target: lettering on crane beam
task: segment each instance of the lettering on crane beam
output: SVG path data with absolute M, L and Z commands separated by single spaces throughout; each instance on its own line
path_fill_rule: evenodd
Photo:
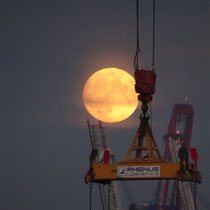
M 118 166 L 117 169 L 117 173 L 118 177 L 159 177 L 160 175 L 160 166 Z

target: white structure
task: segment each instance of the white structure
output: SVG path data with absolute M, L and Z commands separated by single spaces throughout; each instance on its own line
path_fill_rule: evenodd
M 178 188 L 180 195 L 182 203 L 183 209 L 186 210 L 196 210 L 193 196 L 192 191 L 191 183 L 189 182 L 183 181 L 178 181 Z M 171 136 L 170 138 L 169 136 L 169 146 L 172 159 L 172 162 L 176 162 L 180 161 L 179 156 L 178 158 L 178 153 L 181 146 L 180 141 L 172 140 Z

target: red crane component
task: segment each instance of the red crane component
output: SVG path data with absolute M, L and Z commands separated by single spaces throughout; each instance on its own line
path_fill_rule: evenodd
M 174 135 L 178 134 L 183 136 L 184 141 L 183 144 L 187 149 L 188 150 L 190 149 L 191 139 L 192 130 L 194 113 L 193 106 L 189 104 L 175 104 L 173 110 L 173 111 L 168 128 L 168 134 L 170 135 Z M 179 128 L 180 126 L 183 127 L 181 130 Z M 178 131 L 179 133 L 176 132 Z
M 104 163 L 104 164 L 108 164 L 110 159 L 110 151 L 109 150 L 105 150 L 104 153 L 104 161 L 103 159 Z
M 135 83 L 136 81 L 135 88 L 135 92 L 141 94 L 138 96 L 138 100 L 142 102 L 142 109 L 143 113 L 146 113 L 148 109 L 148 105 L 147 105 L 151 100 L 152 102 L 152 94 L 156 93 L 155 92 L 155 88 L 156 74 L 154 71 L 149 70 L 145 70 L 141 69 L 143 70 L 136 70 L 134 74 L 135 78 Z
M 154 71 L 146 70 L 136 70 L 134 76 L 135 74 L 135 82 L 136 80 L 135 89 L 136 93 L 145 94 L 149 94 L 147 95 L 154 94 L 155 90 L 156 73 Z
M 198 156 L 196 148 L 191 148 L 190 151 L 192 159 L 193 160 L 195 164 L 195 168 L 197 169 L 197 164 Z
M 169 147 L 169 137 L 177 141 L 181 141 L 181 145 L 185 147 L 186 147 L 187 150 L 190 150 L 191 138 L 193 122 L 194 114 L 193 106 L 189 104 L 175 104 L 173 108 L 173 112 L 171 116 L 170 122 L 168 128 L 168 134 L 164 136 L 164 137 L 166 144 L 165 150 L 164 159 L 170 162 L 172 161 L 172 159 Z M 159 184 L 158 194 L 156 202 L 157 210 L 165 210 L 167 205 L 167 201 L 169 192 L 169 180 L 161 180 Z M 180 195 L 178 193 L 177 197 L 178 195 L 177 209 L 179 210 L 182 208 Z M 191 154 L 192 158 L 194 161 L 192 153 L 192 151 Z

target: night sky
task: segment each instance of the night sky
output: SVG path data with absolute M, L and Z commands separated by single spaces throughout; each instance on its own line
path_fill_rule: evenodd
M 88 157 L 91 150 L 86 122 L 87 116 L 95 123 L 85 110 L 82 99 L 82 92 L 85 82 L 91 74 L 100 69 L 107 67 L 114 67 L 123 69 L 133 75 L 133 61 L 136 45 L 135 1 L 122 0 L 118 1 L 104 0 L 100 1 L 92 0 L 78 1 L 74 0 L 28 1 L 2 0 L 0 4 L 0 84 L 1 102 L 0 163 L 0 210 L 83 210 L 88 209 L 88 185 L 84 184 L 84 175 L 88 168 Z M 167 128 L 174 103 L 185 103 L 184 98 L 188 97 L 195 110 L 195 114 L 192 137 L 192 147 L 196 147 L 199 155 L 199 169 L 203 177 L 203 182 L 199 187 L 199 195 L 198 199 L 200 210 L 205 210 L 204 201 L 210 198 L 209 188 L 210 184 L 209 152 L 210 148 L 209 132 L 210 128 L 210 70 L 210 0 L 173 0 L 167 1 L 157 0 L 156 41 L 156 62 L 157 84 L 153 104 L 153 132 L 160 148 L 164 151 L 163 136 L 167 132 Z M 139 108 L 133 115 L 122 123 L 104 124 L 107 131 L 112 149 L 119 160 L 123 160 L 135 134 L 138 124 Z M 148 65 L 151 66 L 152 34 L 152 0 L 141 0 L 140 5 L 140 41 L 142 51 Z M 142 204 L 153 199 L 156 188 L 156 182 L 144 182 L 138 183 L 129 183 L 130 189 L 137 203 Z M 97 188 L 95 185 L 94 198 L 94 210 L 100 209 Z

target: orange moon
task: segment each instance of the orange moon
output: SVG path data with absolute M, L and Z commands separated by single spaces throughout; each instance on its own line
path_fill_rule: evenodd
M 92 75 L 89 78 L 85 84 L 83 91 L 83 98 L 84 104 L 87 110 L 92 116 L 98 120 L 105 122 L 112 123 L 122 121 L 129 117 L 135 110 L 138 105 L 137 95 L 134 88 L 135 80 L 130 74 L 123 70 L 115 68 L 106 68 L 96 72 Z

